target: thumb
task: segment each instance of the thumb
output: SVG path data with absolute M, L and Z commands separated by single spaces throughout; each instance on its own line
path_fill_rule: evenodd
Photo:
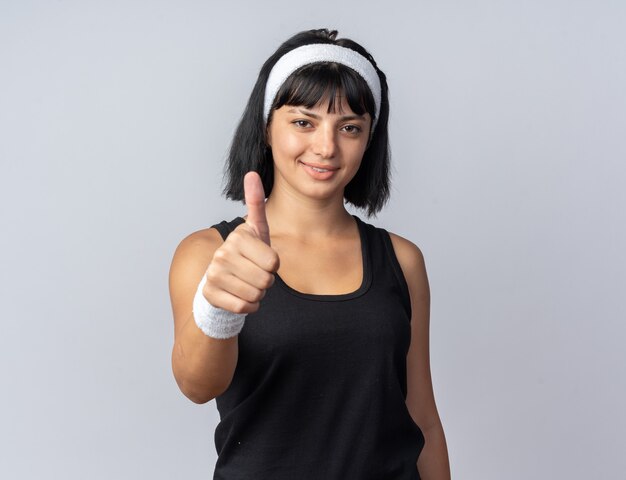
M 244 194 L 248 212 L 246 223 L 252 227 L 266 244 L 270 245 L 269 227 L 267 221 L 265 210 L 265 195 L 261 179 L 258 173 L 251 171 L 244 176 Z

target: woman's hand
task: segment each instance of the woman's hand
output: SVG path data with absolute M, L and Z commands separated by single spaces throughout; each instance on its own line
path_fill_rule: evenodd
M 274 275 L 279 267 L 279 258 L 277 252 L 271 248 L 269 229 L 265 212 L 265 196 L 261 180 L 257 172 L 248 172 L 244 178 L 245 201 L 248 211 L 246 222 L 236 228 L 215 252 L 212 260 L 205 274 L 207 279 L 202 293 L 211 305 L 236 313 L 251 313 L 257 311 L 267 289 L 274 284 Z

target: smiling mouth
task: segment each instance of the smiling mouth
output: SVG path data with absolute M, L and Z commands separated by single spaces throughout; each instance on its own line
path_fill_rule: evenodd
M 336 167 L 331 167 L 327 166 L 325 167 L 318 164 L 313 164 L 307 163 L 300 161 L 302 164 L 307 166 L 313 170 L 317 172 L 321 173 L 338 170 L 338 168 Z

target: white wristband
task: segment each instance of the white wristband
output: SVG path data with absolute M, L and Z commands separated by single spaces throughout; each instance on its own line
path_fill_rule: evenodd
M 203 288 L 206 283 L 206 276 L 204 274 L 196 292 L 193 302 L 193 313 L 196 324 L 202 330 L 205 335 L 215 338 L 222 339 L 233 337 L 239 334 L 243 327 L 246 315 L 232 312 L 213 306 L 207 301 L 202 292 Z

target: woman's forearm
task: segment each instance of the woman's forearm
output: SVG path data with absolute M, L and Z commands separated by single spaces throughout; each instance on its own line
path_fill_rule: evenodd
M 225 339 L 218 339 L 207 336 L 196 325 L 192 315 L 178 334 L 172 352 L 172 367 L 175 378 L 182 392 L 190 399 L 196 403 L 205 403 L 219 395 L 227 388 L 231 381 L 236 367 L 238 356 L 238 336 Z
M 451 477 L 447 446 L 444 432 L 441 423 L 437 423 L 431 427 L 422 431 L 425 438 L 425 445 L 418 459 L 417 466 L 422 480 L 449 480 Z

